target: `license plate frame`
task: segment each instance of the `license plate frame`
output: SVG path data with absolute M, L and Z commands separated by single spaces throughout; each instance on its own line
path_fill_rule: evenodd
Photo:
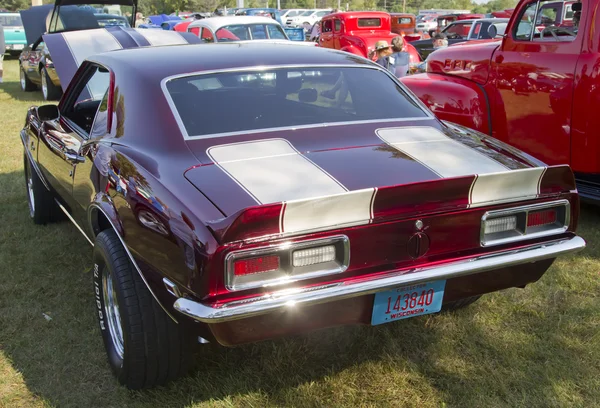
M 441 309 L 444 293 L 446 280 L 439 280 L 437 281 L 402 286 L 387 291 L 376 293 L 375 296 L 371 320 L 371 325 L 378 325 L 413 317 L 439 312 Z

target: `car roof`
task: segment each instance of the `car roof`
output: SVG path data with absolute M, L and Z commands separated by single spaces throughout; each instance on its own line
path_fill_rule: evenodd
M 198 20 L 192 23 L 188 27 L 188 29 L 195 27 L 207 27 L 213 31 L 225 26 L 237 24 L 275 24 L 280 25 L 277 21 L 269 17 L 261 16 L 228 16 L 226 17 L 214 17 L 203 19 Z
M 278 43 L 271 43 L 251 42 L 235 42 L 145 47 L 126 49 L 98 54 L 87 59 L 102 64 L 132 81 L 159 82 L 166 77 L 191 72 L 201 72 L 243 68 L 253 69 L 263 66 L 278 66 L 355 65 L 359 66 L 371 63 L 364 58 L 344 52 L 320 47 L 309 47 L 289 41 Z
M 363 18 L 374 17 L 372 18 L 390 17 L 390 14 L 386 12 L 374 11 L 350 11 L 348 12 L 343 12 L 333 13 L 326 16 L 323 18 L 334 18 L 336 17 L 342 19 Z
M 451 22 L 448 26 L 452 25 L 468 23 L 481 22 L 500 23 L 504 22 L 508 22 L 510 20 L 507 18 L 482 18 L 480 19 L 471 19 L 459 20 Z

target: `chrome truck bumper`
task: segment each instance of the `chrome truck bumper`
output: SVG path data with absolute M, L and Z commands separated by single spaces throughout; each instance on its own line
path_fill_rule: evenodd
M 516 250 L 510 250 L 489 255 L 477 256 L 454 262 L 436 266 L 397 271 L 373 277 L 347 282 L 341 282 L 306 288 L 283 290 L 259 297 L 217 305 L 209 305 L 183 298 L 178 298 L 174 305 L 175 310 L 197 321 L 208 323 L 218 323 L 241 319 L 304 305 L 311 305 L 371 294 L 401 286 L 443 279 L 448 279 L 552 258 L 584 249 L 587 243 L 580 237 L 575 236 L 571 238 L 534 245 Z

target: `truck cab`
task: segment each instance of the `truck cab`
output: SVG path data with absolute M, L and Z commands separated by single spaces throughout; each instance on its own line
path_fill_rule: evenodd
M 341 12 L 325 16 L 321 21 L 321 33 L 319 39 L 319 46 L 349 52 L 366 58 L 373 49 L 377 41 L 384 40 L 391 44 L 392 39 L 399 35 L 391 31 L 391 19 L 390 14 L 383 12 Z M 405 49 L 410 55 L 410 59 L 411 63 L 417 63 L 421 60 L 417 51 L 413 46 L 405 42 Z
M 435 51 L 427 60 L 427 73 L 401 79 L 439 118 L 464 125 L 491 135 L 520 149 L 549 164 L 569 164 L 576 174 L 580 196 L 600 203 L 600 116 L 593 111 L 600 100 L 598 72 L 600 68 L 600 31 L 595 29 L 600 23 L 600 14 L 596 13 L 600 0 L 569 1 L 521 0 L 513 13 L 506 29 L 506 34 L 499 40 L 485 40 L 472 45 L 453 46 Z M 558 15 L 572 18 L 572 26 L 556 25 Z M 570 8 L 572 16 L 565 12 Z

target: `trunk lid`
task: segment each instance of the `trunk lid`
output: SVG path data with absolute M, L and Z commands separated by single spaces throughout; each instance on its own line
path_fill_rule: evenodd
M 546 168 L 490 138 L 451 126 L 445 127 L 433 119 L 410 122 L 367 123 L 341 126 L 326 126 L 255 134 L 250 138 L 246 135 L 188 140 L 187 144 L 202 164 L 186 171 L 185 177 L 211 200 L 226 217 L 222 220 L 214 220 L 213 230 L 222 231 L 221 239 L 232 240 L 274 229 L 281 233 L 320 229 L 342 224 L 371 223 L 378 215 L 398 212 L 465 208 L 535 198 L 544 189 L 541 180 Z M 287 215 L 283 217 L 283 207 Z

